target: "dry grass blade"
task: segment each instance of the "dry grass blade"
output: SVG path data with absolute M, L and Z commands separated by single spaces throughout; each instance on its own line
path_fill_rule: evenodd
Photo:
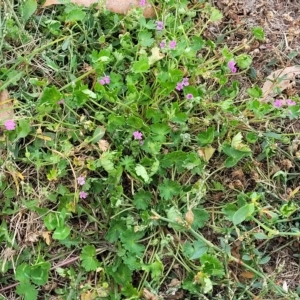
M 2 90 L 4 91 L 0 91 L 0 118 L 1 122 L 5 121 L 14 117 L 13 102 L 11 98 L 10 100 L 9 94 L 7 90 Z
M 126 14 L 131 8 L 140 6 L 140 1 L 138 0 L 107 0 L 106 3 L 106 9 L 107 9 L 115 13 L 122 14 Z M 155 16 L 155 11 L 151 4 L 147 4 L 144 8 L 143 13 L 146 18 L 150 18 Z M 99 3 L 99 1 L 97 0 L 71 0 L 70 2 L 75 4 L 82 5 L 88 7 L 95 3 Z M 61 1 L 57 0 L 46 0 L 46 1 L 43 6 L 44 7 L 49 6 L 55 4 L 62 4 Z
M 273 72 L 267 77 L 262 89 L 263 95 L 261 101 L 265 101 L 270 99 L 274 97 L 292 85 L 295 79 L 296 75 L 300 75 L 300 67 L 298 66 L 291 66 L 293 67 L 289 67 L 282 69 L 277 70 Z

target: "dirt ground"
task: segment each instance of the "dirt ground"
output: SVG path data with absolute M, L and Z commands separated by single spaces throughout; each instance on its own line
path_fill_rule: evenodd
M 234 46 L 239 44 L 244 40 L 250 38 L 251 27 L 260 26 L 264 29 L 266 40 L 252 43 L 248 52 L 253 58 L 253 67 L 256 72 L 256 80 L 261 88 L 267 76 L 272 72 L 279 69 L 296 65 L 300 65 L 300 0 L 211 0 L 211 3 L 215 5 L 222 12 L 225 17 L 222 22 L 209 28 L 207 34 L 218 35 L 231 29 L 238 28 L 238 30 L 233 32 L 227 37 L 226 44 Z M 267 248 L 272 257 L 268 264 L 264 267 L 265 272 L 271 276 L 275 276 L 277 284 L 284 286 L 289 289 L 295 290 L 300 284 L 299 260 L 295 254 L 299 252 L 300 245 L 296 239 L 288 239 L 278 238 L 273 240 Z M 284 92 L 284 97 L 288 97 L 294 95 L 300 95 L 300 78 L 296 78 L 293 86 Z M 300 120 L 294 120 L 286 124 L 286 130 L 294 132 L 300 132 Z M 244 91 L 254 83 L 249 79 L 248 81 L 243 78 L 243 89 Z

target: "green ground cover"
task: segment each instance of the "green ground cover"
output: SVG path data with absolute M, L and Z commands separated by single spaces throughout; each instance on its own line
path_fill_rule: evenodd
M 0 145 L 1 156 L 0 191 L 0 298 L 9 299 L 298 299 L 299 289 L 286 287 L 284 281 L 278 279 L 285 265 L 276 264 L 273 256 L 279 243 L 281 248 L 294 243 L 300 235 L 298 195 L 299 158 L 297 132 L 284 132 L 285 128 L 299 117 L 299 96 L 262 102 L 263 93 L 256 81 L 256 73 L 249 50 L 252 41 L 264 41 L 264 30 L 257 26 L 249 32 L 247 40 L 232 47 L 226 46 L 226 38 L 233 30 L 226 28 L 211 39 L 204 36 L 210 25 L 217 26 L 223 17 L 222 13 L 205 1 L 158 1 L 156 18 L 145 19 L 139 6 L 123 17 L 104 9 L 85 8 L 70 4 L 41 8 L 32 0 L 27 0 L 20 5 L 5 0 L 1 8 L 0 31 L 1 58 L 0 63 L 2 131 Z M 244 90 L 240 83 L 246 79 L 250 86 Z

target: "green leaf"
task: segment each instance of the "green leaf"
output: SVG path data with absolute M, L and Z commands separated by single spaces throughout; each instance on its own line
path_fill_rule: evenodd
M 261 232 L 256 232 L 258 233 L 254 233 L 253 236 L 257 239 L 262 240 L 269 239 L 269 238 L 265 233 Z
M 113 157 L 114 153 L 110 152 L 105 152 L 101 155 L 100 160 L 101 165 L 104 169 L 104 170 L 108 172 L 109 173 L 113 173 L 111 172 L 115 171 L 114 164 L 112 160 L 113 160 Z
M 35 267 L 32 268 L 31 274 L 31 278 L 32 282 L 38 285 L 44 285 L 46 284 L 48 280 L 49 272 L 51 266 L 49 262 L 48 261 L 47 265 Z
M 253 143 L 257 142 L 258 138 L 258 133 L 254 132 L 249 132 L 246 134 L 246 138 L 247 142 L 252 143 Z
M 188 153 L 181 151 L 173 151 L 175 152 L 166 153 L 168 154 L 164 155 L 160 162 L 162 167 L 166 168 L 170 167 L 174 165 L 178 166 L 183 165 L 184 161 L 187 159 L 188 155 Z
M 166 141 L 166 137 L 167 135 L 170 131 L 170 127 L 165 123 L 156 123 L 152 125 L 151 124 L 150 128 L 153 133 L 152 138 L 155 141 L 164 142 Z
M 190 259 L 198 259 L 204 254 L 208 251 L 208 247 L 203 241 L 199 240 L 198 241 L 194 241 L 192 244 L 188 242 L 184 243 L 183 247 L 183 251 L 186 256 Z
M 101 126 L 98 126 L 95 130 L 93 136 L 91 140 L 92 143 L 97 143 L 105 134 L 105 127 Z
M 50 213 L 45 217 L 44 221 L 45 225 L 48 230 L 54 230 L 58 225 L 58 219 L 56 215 L 57 214 L 51 213 Z
M 217 9 L 213 8 L 212 9 L 210 17 L 210 21 L 214 22 L 215 21 L 221 20 L 223 17 L 222 13 Z
M 202 265 L 202 271 L 206 274 L 213 276 L 217 276 L 219 277 L 224 276 L 225 272 L 222 264 L 216 256 L 209 254 L 204 254 L 200 257 L 200 261 Z
M 259 27 L 255 27 L 251 28 L 251 30 L 255 38 L 261 41 L 263 41 L 265 36 L 263 28 L 258 26 Z
M 142 238 L 144 236 L 144 232 L 134 232 L 133 230 L 127 229 L 125 232 L 124 229 L 120 237 L 120 238 L 125 249 L 131 253 L 138 255 L 141 255 L 145 248 L 145 246 L 141 244 L 138 243 L 138 240 Z
M 149 192 L 142 190 L 134 194 L 134 199 L 133 203 L 134 205 L 137 209 L 146 210 L 148 207 L 152 198 L 152 194 Z
M 252 88 L 248 88 L 247 91 L 247 92 L 249 95 L 250 96 L 254 98 L 258 98 L 262 97 L 262 89 L 260 88 L 256 85 Z
M 149 183 L 151 180 L 147 172 L 147 171 L 144 166 L 143 166 L 139 164 L 135 167 L 136 174 L 141 177 L 142 177 L 145 183 Z
M 238 209 L 236 205 L 232 203 L 229 203 L 225 205 L 226 206 L 222 208 L 222 212 L 226 215 L 226 219 L 230 221 L 232 221 L 232 219 L 235 213 Z
M 246 145 L 242 143 L 242 139 L 243 137 L 241 133 L 242 132 L 239 132 L 232 138 L 231 147 L 235 149 L 236 150 L 243 152 L 251 152 L 251 149 Z
M 163 273 L 164 267 L 158 255 L 156 255 L 156 260 L 150 264 L 142 266 L 142 270 L 147 271 L 145 272 L 150 272 L 153 280 L 159 280 L 161 277 Z
M 203 227 L 205 227 L 204 226 L 206 222 L 209 218 L 209 213 L 204 209 L 193 208 L 192 211 L 194 215 L 194 220 L 192 224 L 192 228 L 195 230 L 199 229 Z
M 229 158 L 227 158 L 224 164 L 227 168 L 234 166 L 239 160 L 246 156 L 248 156 L 252 153 L 250 152 L 245 152 L 239 151 L 233 148 L 229 145 L 227 144 L 223 144 L 222 150 L 225 154 L 229 156 Z
M 197 137 L 198 144 L 202 147 L 212 143 L 214 140 L 214 127 L 209 127 L 206 132 L 201 132 Z
M 254 212 L 254 205 L 252 202 L 251 204 L 247 204 L 238 209 L 234 214 L 232 218 L 232 221 L 234 225 L 236 225 L 242 223 L 247 217 L 251 216 Z
M 24 4 L 23 3 L 22 12 L 22 17 L 25 22 L 27 22 L 32 15 L 33 15 L 37 8 L 37 1 L 35 0 L 26 0 Z
M 116 282 L 117 283 L 122 286 L 127 286 L 130 281 L 131 283 L 132 277 L 132 272 L 125 264 L 121 264 L 118 268 L 113 270 L 114 271 L 110 271 L 110 274 Z
M 57 227 L 52 236 L 54 238 L 52 239 L 62 240 L 66 239 L 69 235 L 71 230 L 70 231 L 70 227 L 69 227 L 65 225 L 66 226 Z
M 18 281 L 23 282 L 29 281 L 31 273 L 31 269 L 29 265 L 25 263 L 22 263 L 22 264 L 18 266 L 16 270 L 16 274 L 15 276 Z
M 29 134 L 31 130 L 30 123 L 28 119 L 20 119 L 19 122 L 17 129 L 18 136 L 17 134 L 17 139 L 24 138 Z
M 147 57 L 143 57 L 138 61 L 134 62 L 132 68 L 133 66 L 133 71 L 136 73 L 143 73 L 148 71 L 150 67 L 150 65 Z
M 142 31 L 140 31 L 138 35 L 138 39 L 140 43 L 143 47 L 149 47 L 154 43 L 154 39 L 152 37 L 152 33 L 150 31 L 144 30 Z
M 68 12 L 66 18 L 66 22 L 72 22 L 81 21 L 85 18 L 86 14 L 81 8 L 73 8 L 69 11 Z
M 34 288 L 34 286 L 27 282 L 21 282 L 16 288 L 16 293 L 19 295 L 24 295 L 24 300 L 36 300 L 38 295 L 38 291 Z
M 170 227 L 176 230 L 180 231 L 184 229 L 183 225 L 182 225 L 184 222 L 182 216 L 182 215 L 176 207 L 171 207 L 167 212 L 167 218 L 173 222 L 171 223 L 169 223 L 169 227 Z
M 49 104 L 56 105 L 58 101 L 59 101 L 62 99 L 62 95 L 61 94 L 55 86 L 51 86 L 53 87 L 46 87 L 44 90 L 39 102 L 40 106 L 42 104 Z
M 96 250 L 94 246 L 95 245 L 86 245 L 82 250 L 81 255 L 80 253 L 80 258 L 82 261 L 82 265 L 86 271 L 95 271 L 99 266 L 100 265 L 97 259 L 95 258 L 96 254 Z
M 175 196 L 179 194 L 181 190 L 181 188 L 180 184 L 176 182 L 165 178 L 163 183 L 159 184 L 158 187 L 158 188 L 160 192 L 160 196 L 166 200 L 170 200 Z
M 240 54 L 240 55 L 236 57 L 236 61 L 239 68 L 244 69 L 245 69 L 249 68 L 252 62 L 252 60 L 251 56 L 250 56 L 246 54 Z
M 196 36 L 192 36 L 192 40 L 191 49 L 195 51 L 198 51 L 202 49 L 205 45 L 205 41 L 200 37 Z
M 123 221 L 122 220 L 114 219 L 112 220 L 111 220 L 109 229 L 105 236 L 106 239 L 111 243 L 113 243 L 117 241 L 121 234 L 123 230 L 125 225 Z
M 135 116 L 129 116 L 131 117 L 127 118 L 126 123 L 136 129 L 141 129 L 144 125 L 144 124 L 142 119 Z
M 294 202 L 290 201 L 289 202 L 282 205 L 280 209 L 280 211 L 283 217 L 287 218 L 291 216 L 297 209 L 297 207 Z

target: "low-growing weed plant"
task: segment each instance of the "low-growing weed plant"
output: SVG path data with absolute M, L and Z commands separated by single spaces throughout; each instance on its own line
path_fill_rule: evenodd
M 125 16 L 115 14 L 105 9 L 85 8 L 70 3 L 36 10 L 35 1 L 27 0 L 18 7 L 7 0 L 1 8 L 1 53 L 0 74 L 2 97 L 7 90 L 10 96 L 3 100 L 13 103 L 13 114 L 2 117 L 1 157 L 0 296 L 14 295 L 14 299 L 136 299 L 270 299 L 297 299 L 297 289 L 288 289 L 276 278 L 285 266 L 270 263 L 278 237 L 288 242 L 299 236 L 299 206 L 296 200 L 299 163 L 292 147 L 297 134 L 283 132 L 285 122 L 296 120 L 299 115 L 299 98 L 261 101 L 262 91 L 255 81 L 256 75 L 249 49 L 252 42 L 264 40 L 263 28 L 255 27 L 236 47 L 225 45 L 230 31 L 211 31 L 223 18 L 222 13 L 205 1 L 160 0 L 156 6 L 157 18 L 145 19 L 141 7 L 134 8 Z M 289 161 L 294 167 L 276 169 L 277 161 Z M 242 86 L 245 79 L 251 82 L 247 90 Z

